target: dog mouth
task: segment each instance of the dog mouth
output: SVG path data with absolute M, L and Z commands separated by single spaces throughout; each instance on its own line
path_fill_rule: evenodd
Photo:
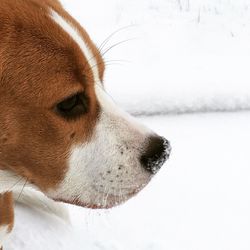
M 93 202 L 93 203 L 90 202 L 86 203 L 82 201 L 78 198 L 75 198 L 71 200 L 67 200 L 62 198 L 52 199 L 57 202 L 61 202 L 86 208 L 97 210 L 98 209 L 110 209 L 117 206 L 122 204 L 135 195 L 140 191 L 135 191 L 126 195 L 126 197 L 124 196 L 119 196 L 110 194 L 106 194 L 106 198 L 104 195 L 105 202 L 103 203 L 98 203 Z
M 118 206 L 121 205 L 131 198 L 138 194 L 146 185 L 147 184 L 143 184 L 143 185 L 137 187 L 133 189 L 129 188 L 124 188 L 120 190 L 121 194 L 117 195 L 118 194 L 113 194 L 111 193 L 98 190 L 98 197 L 100 197 L 100 202 L 92 201 L 94 202 L 85 202 L 80 199 L 81 198 L 75 197 L 71 199 L 57 198 L 52 199 L 57 202 L 61 202 L 86 208 L 91 209 L 97 210 L 102 209 L 110 209 Z M 126 191 L 124 190 L 128 191 L 124 194 L 122 194 L 122 191 Z M 97 188 L 95 188 L 96 190 L 97 192 Z

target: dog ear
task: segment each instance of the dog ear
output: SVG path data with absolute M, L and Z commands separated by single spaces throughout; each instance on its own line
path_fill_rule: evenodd
M 14 224 L 14 205 L 13 196 L 12 192 L 5 192 L 7 193 L 0 194 L 0 250 L 2 250 L 2 248 L 1 248 L 5 240 L 11 232 L 13 228 Z

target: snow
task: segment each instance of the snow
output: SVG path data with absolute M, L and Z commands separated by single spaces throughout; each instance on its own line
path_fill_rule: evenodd
M 65 233 L 63 228 L 64 224 L 60 223 L 55 224 L 55 220 L 20 210 L 17 216 L 18 226 L 14 238 L 22 238 L 30 247 L 21 246 L 12 240 L 13 248 L 6 247 L 6 250 L 32 250 L 35 245 L 37 250 L 44 249 L 45 244 L 47 249 L 80 249 L 91 250 L 167 250 L 191 250 L 196 249 L 209 250 L 213 249 L 242 250 L 250 248 L 250 212 L 250 167 L 249 142 L 250 112 L 225 113 L 148 117 L 140 118 L 140 120 L 171 141 L 173 149 L 171 158 L 159 172 L 155 178 L 142 192 L 125 204 L 109 211 L 95 211 L 70 206 L 73 228 L 70 232 Z M 74 244 L 74 247 L 58 247 L 57 242 L 63 239 L 63 244 Z M 30 225 L 36 225 L 35 230 Z
M 146 115 L 203 111 L 219 111 L 249 109 L 250 105 L 249 63 L 250 43 L 250 2 L 246 0 L 154 0 L 126 0 L 110 0 L 104 1 L 98 0 L 73 2 L 69 0 L 62 0 L 66 7 L 80 22 L 87 30 L 98 46 L 113 32 L 123 27 L 130 26 L 121 30 L 111 38 L 105 48 L 108 48 L 117 43 L 129 39 L 133 39 L 111 49 L 105 56 L 108 65 L 105 80 L 106 87 L 110 93 L 119 104 L 132 114 L 142 114 Z

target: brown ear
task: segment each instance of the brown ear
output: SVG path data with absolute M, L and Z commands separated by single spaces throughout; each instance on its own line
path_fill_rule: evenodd
M 12 192 L 5 192 L 7 193 L 0 194 L 0 227 L 2 226 L 6 226 L 8 227 L 8 231 L 9 233 L 12 229 L 14 224 L 14 205 L 13 196 Z

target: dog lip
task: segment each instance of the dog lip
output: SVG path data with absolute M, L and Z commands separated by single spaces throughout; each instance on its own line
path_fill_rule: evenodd
M 91 204 L 82 202 L 77 199 L 76 201 L 76 199 L 71 201 L 66 199 L 60 198 L 55 198 L 57 199 L 52 199 L 57 202 L 61 202 L 73 205 L 76 205 L 84 208 L 95 209 L 93 210 L 100 209 L 108 209 L 114 207 L 112 206 L 106 206 L 106 207 L 96 204 Z
M 132 193 L 136 190 L 141 190 L 147 183 L 139 185 L 136 186 L 124 187 L 119 187 L 119 191 L 127 191 L 127 193 L 124 193 L 124 195 L 128 195 Z M 103 194 L 107 195 L 108 194 L 104 191 L 102 191 L 99 189 L 103 186 L 99 185 L 92 185 L 92 188 L 96 191 L 101 194 Z M 115 194 L 114 196 L 116 196 Z
M 93 203 L 93 204 L 80 201 L 79 198 L 73 198 L 72 200 L 61 198 L 52 198 L 53 200 L 57 202 L 61 202 L 82 207 L 96 210 L 99 209 L 110 209 L 112 208 L 120 205 L 127 201 L 127 200 L 131 198 L 141 191 L 141 189 L 145 186 L 141 186 L 140 188 L 135 189 L 131 192 L 126 194 L 127 195 L 122 196 L 123 198 L 122 200 L 121 197 L 117 195 L 107 194 L 103 192 L 104 195 L 107 195 L 110 202 L 106 202 L 106 204 L 105 205 L 101 204 L 97 204 Z

